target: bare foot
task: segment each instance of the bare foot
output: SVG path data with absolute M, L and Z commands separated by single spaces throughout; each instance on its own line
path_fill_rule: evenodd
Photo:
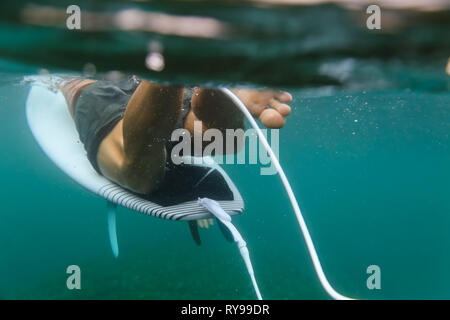
M 285 103 L 292 102 L 292 95 L 285 91 L 265 90 L 235 89 L 231 89 L 245 105 L 251 114 L 256 118 L 260 120 L 263 125 L 269 128 L 282 128 L 286 122 L 286 117 L 291 113 L 291 107 Z

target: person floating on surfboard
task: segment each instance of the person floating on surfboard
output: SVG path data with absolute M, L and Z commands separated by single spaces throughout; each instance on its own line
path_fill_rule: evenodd
M 243 128 L 245 124 L 243 115 L 229 98 L 220 90 L 201 88 L 186 88 L 175 86 L 167 86 L 139 79 L 133 76 L 119 81 L 110 81 L 83 79 L 74 79 L 66 81 L 60 86 L 79 134 L 80 140 L 84 145 L 89 161 L 98 173 L 125 188 L 140 194 L 148 194 L 156 190 L 163 181 L 167 158 L 173 145 L 170 139 L 173 129 L 184 128 L 194 135 L 194 121 L 202 121 L 202 132 L 212 128 L 222 130 Z M 268 128 L 282 128 L 291 109 L 286 103 L 292 102 L 292 97 L 287 91 L 232 89 L 233 93 L 243 102 L 251 114 L 258 119 Z M 200 227 L 207 227 L 212 224 L 212 220 L 197 220 Z

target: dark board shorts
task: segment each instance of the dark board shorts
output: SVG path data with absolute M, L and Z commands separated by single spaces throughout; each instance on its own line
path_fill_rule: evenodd
M 96 171 L 101 174 L 97 161 L 97 155 L 100 144 L 123 117 L 128 103 L 132 95 L 140 83 L 140 80 L 133 76 L 119 81 L 97 81 L 83 89 L 75 104 L 74 116 L 75 124 L 79 134 L 80 140 L 84 145 L 87 152 L 87 157 Z M 184 128 L 184 121 L 190 109 L 190 100 L 195 88 L 187 88 L 184 93 L 182 111 L 175 128 Z

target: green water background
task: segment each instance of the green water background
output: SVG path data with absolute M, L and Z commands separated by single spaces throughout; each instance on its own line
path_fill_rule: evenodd
M 413 93 L 405 91 L 350 94 L 340 93 L 325 97 L 303 98 L 300 92 L 295 95 L 293 115 L 280 136 L 280 159 L 297 195 L 327 275 L 338 290 L 347 295 L 362 298 L 448 298 L 449 238 L 448 234 L 450 201 L 448 196 L 450 179 L 448 138 L 450 118 L 448 94 Z M 1 297 L 6 298 L 108 298 L 234 299 L 254 298 L 246 272 L 235 247 L 223 240 L 217 228 L 202 233 L 203 245 L 199 248 L 191 241 L 186 223 L 168 222 L 138 214 L 121 207 L 118 218 L 118 232 L 121 254 L 118 260 L 113 259 L 108 242 L 104 200 L 86 191 L 60 171 L 40 150 L 26 125 L 24 105 L 28 87 L 19 85 L 1 87 L 2 147 L 2 223 L 0 228 L 1 274 Z M 238 186 L 246 202 L 246 213 L 234 219 L 248 241 L 261 289 L 266 298 L 279 299 L 326 298 L 314 273 L 294 216 L 277 176 L 260 176 L 258 166 L 226 165 L 227 171 Z M 82 272 L 82 291 L 68 291 L 65 287 L 65 268 L 72 264 L 80 265 Z M 369 291 L 366 287 L 366 267 L 373 264 L 380 265 L 382 272 L 382 291 Z
M 411 60 L 377 59 L 348 54 L 334 64 L 335 57 L 314 57 L 317 66 L 331 63 L 336 79 L 318 77 L 323 83 L 310 86 L 299 80 L 290 83 L 294 97 L 292 115 L 280 134 L 280 160 L 297 196 L 326 274 L 332 285 L 344 295 L 366 299 L 449 299 L 450 237 L 450 178 L 449 159 L 450 105 L 449 80 L 444 70 L 447 44 L 443 39 L 441 57 L 430 59 L 430 55 L 417 55 Z M 0 92 L 0 147 L 3 153 L 0 158 L 2 207 L 0 230 L 0 299 L 255 299 L 251 284 L 236 247 L 223 239 L 217 227 L 201 232 L 203 244 L 200 248 L 192 241 L 186 223 L 164 221 L 120 208 L 118 217 L 119 259 L 114 260 L 109 245 L 106 224 L 106 203 L 71 180 L 50 161 L 35 142 L 26 123 L 25 106 L 29 85 L 21 82 L 24 75 L 38 73 L 41 67 L 51 69 L 52 65 L 12 59 L 8 51 L 2 50 Z M 328 299 L 316 276 L 293 212 L 278 176 L 261 176 L 257 165 L 225 165 L 226 170 L 240 190 L 246 204 L 245 213 L 233 219 L 247 241 L 262 294 L 266 299 Z M 66 289 L 66 267 L 73 264 L 79 265 L 82 272 L 82 291 Z M 368 290 L 366 267 L 376 264 L 381 268 L 381 290 Z M 272 71 L 276 80 L 282 74 L 270 69 L 264 78 L 259 77 L 253 83 L 265 83 Z M 219 83 L 224 70 L 219 65 L 210 72 Z M 254 80 L 248 73 L 236 74 L 241 83 Z M 349 73 L 341 72 L 346 60 L 352 66 Z M 199 80 L 186 71 L 181 79 Z M 12 36 L 4 24 L 0 32 Z M 210 51 L 212 59 L 217 52 Z

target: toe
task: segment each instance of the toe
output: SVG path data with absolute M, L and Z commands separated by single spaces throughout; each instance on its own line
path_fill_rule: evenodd
M 269 128 L 278 129 L 283 127 L 286 121 L 284 117 L 278 112 L 274 109 L 265 109 L 261 114 L 259 118 L 263 125 Z
M 270 106 L 276 110 L 284 117 L 288 116 L 291 112 L 291 107 L 288 105 L 280 102 L 274 99 L 273 98 L 270 102 Z
M 282 102 L 287 103 L 291 102 L 292 100 L 292 95 L 289 93 L 285 91 L 279 91 L 275 96 L 275 98 Z

